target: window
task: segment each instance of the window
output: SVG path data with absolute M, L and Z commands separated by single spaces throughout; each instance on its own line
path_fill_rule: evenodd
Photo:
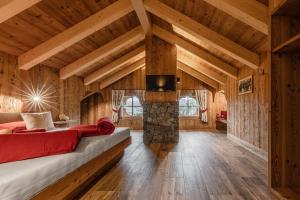
M 122 115 L 125 116 L 142 116 L 143 114 L 143 108 L 140 102 L 138 97 L 136 96 L 124 96 L 123 100 L 123 104 Z
M 196 99 L 194 97 L 188 96 L 184 96 L 186 97 L 181 97 L 179 101 L 179 112 L 180 116 L 198 116 L 199 114 L 199 106 Z

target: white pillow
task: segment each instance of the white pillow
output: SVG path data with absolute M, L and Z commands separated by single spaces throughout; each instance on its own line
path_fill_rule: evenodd
M 43 114 L 47 123 L 47 129 L 45 130 L 51 130 L 55 129 L 55 125 L 54 125 L 51 112 L 44 112 Z
M 41 113 L 21 113 L 21 115 L 26 125 L 26 128 L 30 130 L 31 129 L 38 129 L 42 128 L 43 129 L 50 130 L 55 129 L 55 127 L 52 118 L 51 112 L 43 112 Z

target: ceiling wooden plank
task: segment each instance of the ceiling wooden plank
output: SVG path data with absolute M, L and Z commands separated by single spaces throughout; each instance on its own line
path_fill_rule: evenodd
M 146 35 L 150 35 L 151 33 L 151 22 L 149 16 L 147 14 L 146 9 L 145 11 L 143 0 L 131 0 L 131 2 L 136 13 Z
M 2 0 L 0 2 L 0 14 L 1 12 L 0 19 L 0 23 L 1 23 L 18 14 L 27 9 L 40 2 L 41 0 Z
M 177 61 L 177 67 L 181 70 L 197 79 L 214 88 L 217 90 L 219 89 L 219 83 L 212 79 L 204 75 L 200 72 L 185 64 L 179 61 Z
M 201 60 L 214 68 L 227 75 L 235 79 L 237 79 L 238 74 L 238 70 L 237 68 L 232 66 L 208 52 L 203 49 L 202 49 L 183 39 L 168 31 L 163 29 L 156 25 L 153 25 L 153 29 L 152 30 L 153 34 L 170 43 L 174 43 L 200 58 Z
M 143 46 L 141 46 L 128 53 L 116 60 L 104 66 L 92 73 L 88 75 L 84 78 L 84 84 L 87 85 L 88 85 L 100 79 L 113 72 L 117 70 L 120 70 L 125 65 L 129 65 L 144 57 L 145 57 L 145 47 Z
M 103 89 L 108 86 L 123 78 L 127 76 L 133 72 L 139 69 L 140 69 L 145 66 L 145 58 L 143 58 L 141 59 L 121 70 L 105 79 L 100 82 L 100 89 Z
M 246 65 L 254 69 L 258 68 L 260 64 L 260 56 L 257 54 L 249 50 L 229 39 L 222 35 L 221 35 L 196 21 L 161 2 L 157 0 L 145 0 L 144 2 L 146 10 L 157 16 L 178 27 L 182 29 L 195 37 L 197 37 L 216 49 L 228 55 Z
M 193 57 L 185 50 L 179 47 L 177 49 L 177 60 L 189 66 L 197 71 L 214 80 L 221 84 L 225 84 L 226 82 L 226 78 L 218 73 L 212 70 L 205 66 L 201 65 L 202 64 L 193 59 Z
M 261 3 L 255 0 L 220 0 L 203 0 L 206 2 L 228 14 L 244 23 L 245 23 L 257 30 L 267 35 L 268 33 L 267 17 L 268 15 L 268 7 Z
M 62 79 L 66 79 L 89 67 L 93 64 L 99 61 L 109 55 L 114 53 L 122 48 L 123 48 L 132 44 L 135 44 L 144 39 L 145 37 L 144 33 L 141 26 L 139 26 L 132 30 L 111 41 L 97 49 L 86 55 L 80 58 L 74 62 L 64 67 L 60 70 L 60 78 Z
M 68 29 L 60 33 L 41 44 L 26 52 L 18 57 L 18 62 L 20 70 L 21 69 L 27 70 L 36 65 L 46 60 L 52 56 L 67 48 L 86 37 L 111 23 L 134 10 L 129 0 L 119 0 L 93 15 L 75 25 Z

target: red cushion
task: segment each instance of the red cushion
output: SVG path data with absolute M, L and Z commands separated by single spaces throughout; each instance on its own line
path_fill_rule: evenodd
M 20 133 L 5 135 L 0 135 L 0 148 L 1 146 L 0 155 L 0 163 L 10 162 L 15 161 L 45 156 L 60 154 L 71 152 L 75 149 L 80 139 L 78 135 L 77 131 L 73 131 L 67 130 L 69 131 L 60 131 L 48 133 L 28 133 L 24 134 Z
M 102 134 L 100 135 L 108 135 L 113 133 L 115 129 L 115 127 L 111 119 L 107 117 L 103 118 L 101 118 L 97 121 L 96 126 L 97 124 L 97 128 L 99 132 L 100 133 Z
M 98 130 L 96 126 L 97 125 L 76 125 L 78 126 L 74 126 L 69 130 L 74 130 L 78 131 L 79 134 L 83 137 L 87 137 L 101 135 Z
M 0 124 L 0 129 L 8 129 L 13 131 L 11 132 L 14 132 L 18 130 L 26 130 L 26 126 L 24 121 L 15 121 L 17 122 L 4 123 Z
M 15 130 L 14 133 L 31 133 L 42 132 L 46 132 L 46 129 L 44 129 L 40 128 L 42 129 L 37 129 L 23 130 Z
M 221 111 L 221 117 L 226 120 L 227 120 L 227 111 Z

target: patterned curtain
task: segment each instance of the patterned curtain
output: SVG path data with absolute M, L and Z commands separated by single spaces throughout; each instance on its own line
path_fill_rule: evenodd
M 112 120 L 114 123 L 118 123 L 120 118 L 119 112 L 121 107 L 123 98 L 125 93 L 125 90 L 112 90 Z
M 208 91 L 206 90 L 195 90 L 196 98 L 198 102 L 199 106 L 199 115 L 200 119 L 202 122 L 207 123 L 208 121 Z

